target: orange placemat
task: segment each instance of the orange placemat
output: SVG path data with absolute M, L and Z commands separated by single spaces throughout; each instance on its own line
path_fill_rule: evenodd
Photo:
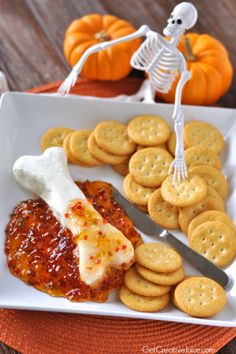
M 121 354 L 154 353 L 214 353 L 236 336 L 236 328 L 214 327 L 170 322 L 117 318 L 43 312 L 12 310 L 0 310 L 0 340 L 23 353 L 36 354 Z M 107 97 L 123 93 L 130 94 L 136 91 L 142 80 L 135 78 L 128 78 L 117 83 L 104 83 L 90 82 L 86 80 L 80 80 L 73 90 L 74 93 Z M 56 92 L 59 82 L 30 90 L 32 92 Z

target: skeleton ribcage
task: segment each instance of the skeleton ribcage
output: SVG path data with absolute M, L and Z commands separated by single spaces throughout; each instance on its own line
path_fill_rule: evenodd
M 165 93 L 169 91 L 175 78 L 179 71 L 179 67 L 180 59 L 175 53 L 170 51 L 167 46 L 163 45 L 157 36 L 152 36 L 147 38 L 137 51 L 136 51 L 131 59 L 131 66 L 139 70 L 142 70 L 148 73 L 151 83 L 154 89 L 159 92 Z

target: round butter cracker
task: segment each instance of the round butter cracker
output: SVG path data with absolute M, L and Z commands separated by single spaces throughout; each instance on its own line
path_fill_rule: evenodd
M 159 188 L 152 193 L 148 200 L 148 211 L 150 216 L 152 220 L 161 226 L 168 229 L 179 229 L 179 212 L 178 208 L 170 204 L 164 200 L 161 194 L 161 189 Z
M 184 153 L 185 162 L 187 167 L 188 168 L 199 165 L 204 165 L 211 166 L 220 170 L 222 165 L 219 156 L 212 150 L 204 146 L 194 146 L 192 147 L 187 149 Z
M 176 284 L 173 286 L 172 287 L 170 293 L 170 297 L 173 305 L 180 310 L 181 310 L 178 306 L 175 300 L 174 293 L 176 288 L 178 284 L 185 280 L 193 277 L 197 275 L 185 275 L 183 279 L 177 284 Z
M 44 133 L 41 138 L 40 143 L 41 148 L 43 151 L 50 147 L 61 147 L 63 146 L 63 142 L 66 136 L 74 131 L 75 130 L 63 127 L 53 127 L 55 128 L 51 128 L 44 132 Z
M 126 131 L 127 129 L 125 125 L 115 121 L 106 121 L 99 123 L 96 127 L 94 132 L 96 141 L 100 148 L 111 154 L 118 155 L 128 155 L 132 153 L 136 150 L 136 145 L 128 136 Z
M 223 288 L 216 282 L 210 278 L 193 276 L 187 279 L 178 284 L 174 292 L 174 297 L 177 307 L 183 311 L 191 316 L 198 317 L 210 317 L 221 311 L 224 307 L 227 301 L 225 292 Z
M 175 271 L 174 272 L 166 273 L 155 272 L 144 267 L 136 263 L 135 266 L 136 271 L 145 279 L 148 280 L 153 283 L 163 285 L 170 285 L 168 286 L 174 285 L 182 281 L 185 275 L 184 270 L 182 266 Z
M 145 187 L 137 183 L 133 178 L 131 174 L 129 174 L 124 178 L 123 182 L 123 186 L 125 194 L 130 201 L 136 204 L 145 206 L 148 204 L 148 200 L 151 195 L 154 191 L 154 189 L 152 188 Z
M 218 221 L 210 221 L 199 225 L 196 229 L 194 229 L 189 238 L 190 242 L 190 247 L 212 262 L 219 267 L 223 267 L 231 263 L 235 256 L 236 246 L 235 248 L 236 239 L 234 230 L 226 224 Z
M 196 204 L 204 198 L 207 194 L 207 186 L 202 178 L 195 174 L 189 174 L 188 178 L 179 182 L 174 179 L 172 175 L 167 177 L 162 184 L 161 189 L 161 194 L 164 200 L 173 205 L 177 207 L 184 207 L 191 206 Z
M 189 173 L 197 174 L 206 182 L 208 186 L 216 190 L 223 199 L 227 198 L 228 190 L 228 183 L 224 175 L 217 169 L 213 167 L 204 165 L 198 165 L 200 166 L 195 166 L 190 168 Z
M 91 155 L 89 150 L 88 147 L 88 139 L 90 135 L 92 132 L 92 130 L 80 130 L 73 133 L 70 138 L 70 150 L 76 160 L 83 166 L 92 167 L 101 165 L 101 162 L 96 159 Z
M 63 147 L 65 151 L 67 156 L 68 162 L 75 164 L 80 164 L 78 160 L 74 157 L 70 149 L 70 138 L 73 133 L 69 133 L 69 135 L 68 133 L 64 139 L 63 143 Z
M 131 139 L 138 144 L 144 146 L 155 146 L 160 144 L 164 144 L 168 139 L 170 135 L 170 128 L 167 122 L 162 118 L 158 116 L 150 115 L 142 115 L 134 118 L 130 121 L 127 128 L 127 132 Z
M 168 151 L 166 145 L 164 144 L 159 144 L 154 147 L 164 148 L 163 149 Z M 136 151 L 137 151 L 147 148 L 147 146 L 138 145 L 136 149 Z
M 226 224 L 234 230 L 235 230 L 234 224 L 233 223 L 231 219 L 226 213 L 216 210 L 210 210 L 203 212 L 193 218 L 188 226 L 188 236 L 191 237 L 192 232 L 200 225 L 206 222 L 211 221 L 216 221 L 221 222 Z
M 138 295 L 154 297 L 155 296 L 160 296 L 169 292 L 170 290 L 170 286 L 164 285 L 158 285 L 151 282 L 145 279 L 137 273 L 137 272 L 134 267 L 133 267 L 126 271 L 124 278 L 124 282 L 127 288 L 131 291 Z
M 150 147 L 136 152 L 131 158 L 129 164 L 129 170 L 136 182 L 144 186 L 149 187 L 159 187 L 168 174 L 170 164 L 173 160 L 172 156 L 165 150 L 161 148 L 154 147 Z
M 102 163 L 115 165 L 123 163 L 128 159 L 127 156 L 117 155 L 111 154 L 107 152 L 100 148 L 96 141 L 94 132 L 92 132 L 88 138 L 88 148 L 90 153 L 93 157 L 94 158 Z
M 219 200 L 220 202 L 224 204 L 224 200 L 223 199 L 216 190 L 216 189 L 213 188 L 208 186 L 207 191 L 207 195 L 210 196 L 214 197 L 214 198 Z
M 161 310 L 168 305 L 170 298 L 170 297 L 169 293 L 156 297 L 152 297 L 142 296 L 134 293 L 129 290 L 126 286 L 122 286 L 119 293 L 119 297 L 122 303 L 126 305 L 128 307 L 134 310 L 142 312 L 156 312 Z
M 123 176 L 126 176 L 129 172 L 129 158 L 128 160 L 122 163 L 116 164 L 114 165 L 113 163 L 112 167 L 114 171 Z
M 184 128 L 184 140 L 187 146 L 187 147 L 198 146 L 204 146 L 210 149 L 211 149 L 217 153 L 219 153 L 223 150 L 224 146 L 224 139 L 222 135 L 217 128 L 210 124 L 205 122 L 195 121 L 191 121 L 186 124 Z
M 207 195 L 204 199 L 195 205 L 191 207 L 179 208 L 179 221 L 182 232 L 183 231 L 187 236 L 188 226 L 192 219 L 201 213 L 208 210 L 219 210 L 223 212 L 224 212 L 224 206 L 223 202 L 220 201 L 213 197 Z
M 154 243 L 146 243 L 139 246 L 135 249 L 135 256 L 137 263 L 150 270 L 162 273 L 166 273 L 173 272 L 180 268 L 182 264 L 182 259 L 180 255 L 176 251 L 170 247 L 164 244 L 158 243 Z
M 148 213 L 148 210 L 146 204 L 145 206 L 143 205 L 135 204 L 136 207 L 142 211 L 146 213 Z

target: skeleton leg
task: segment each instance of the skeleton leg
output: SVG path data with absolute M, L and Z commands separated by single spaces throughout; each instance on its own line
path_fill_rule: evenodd
M 155 103 L 155 90 L 152 85 L 150 79 L 146 79 L 142 85 L 140 89 L 141 90 L 142 88 L 142 92 L 144 96 L 143 98 L 143 102 L 148 103 Z
M 139 89 L 135 94 L 131 95 L 120 95 L 113 98 L 111 99 L 115 100 L 119 100 L 129 102 L 141 102 L 141 101 L 145 103 L 155 103 L 155 91 L 153 88 L 149 79 L 146 79 L 142 84 Z
M 188 175 L 186 166 L 184 158 L 184 139 L 183 134 L 184 120 L 184 116 L 181 107 L 182 90 L 186 82 L 190 79 L 191 75 L 187 70 L 182 71 L 180 79 L 177 86 L 175 99 L 174 110 L 172 118 L 175 122 L 175 127 L 174 127 L 176 135 L 176 144 L 175 157 L 174 161 L 170 164 L 169 175 L 174 171 L 174 179 L 178 178 L 177 179 L 179 183 L 181 179 L 186 179 Z M 185 63 L 182 62 L 182 64 L 185 68 Z
M 175 122 L 174 128 L 176 135 L 176 141 L 175 158 L 173 162 L 172 162 L 170 166 L 169 173 L 170 175 L 174 170 L 174 179 L 177 179 L 179 183 L 182 177 L 183 180 L 184 179 L 188 177 L 188 175 L 186 165 L 184 159 L 184 141 L 183 136 L 184 120 L 184 116 L 182 112 L 183 111 L 180 111 L 177 116 Z

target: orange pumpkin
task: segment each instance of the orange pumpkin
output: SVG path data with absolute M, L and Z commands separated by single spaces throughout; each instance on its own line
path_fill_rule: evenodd
M 179 48 L 184 55 L 187 62 L 187 67 L 191 74 L 191 79 L 186 84 L 183 90 L 182 103 L 186 104 L 201 105 L 210 105 L 216 102 L 229 88 L 231 84 L 233 76 L 233 69 L 226 49 L 220 41 L 207 34 L 188 33 L 188 34 L 182 36 L 179 44 Z M 156 93 L 159 97 L 163 98 L 165 102 L 174 103 L 175 91 L 179 78 L 178 76 L 170 91 L 166 94 Z
M 135 32 L 135 28 L 128 22 L 111 15 L 90 14 L 72 22 L 66 31 L 64 43 L 64 53 L 68 62 L 72 67 L 76 64 L 84 52 L 91 46 L 100 42 L 113 40 Z M 109 80 L 114 81 L 119 80 L 127 76 L 131 70 L 130 61 L 132 54 L 136 51 L 140 44 L 140 39 L 136 39 L 125 43 L 121 43 L 89 56 L 82 70 L 81 75 L 89 79 L 102 80 Z

